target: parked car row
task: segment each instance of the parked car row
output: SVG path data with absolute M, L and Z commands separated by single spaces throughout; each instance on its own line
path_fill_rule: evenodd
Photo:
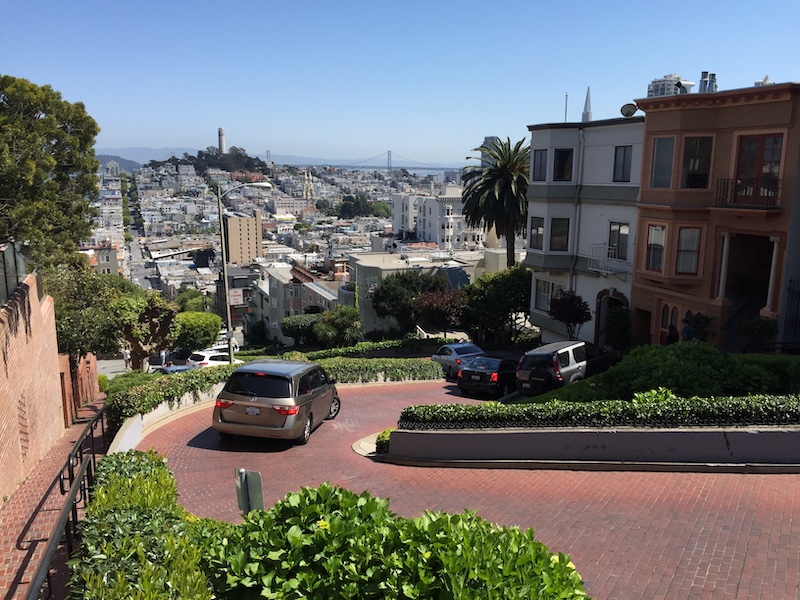
M 535 395 L 603 372 L 621 360 L 621 354 L 614 350 L 604 349 L 592 343 L 579 340 L 569 340 L 544 345 L 527 352 L 517 361 L 498 355 L 488 354 L 475 344 L 463 342 L 442 345 L 430 358 L 440 364 L 446 376 L 457 381 L 457 385 L 462 392 L 485 393 L 500 397 L 516 391 L 529 395 Z

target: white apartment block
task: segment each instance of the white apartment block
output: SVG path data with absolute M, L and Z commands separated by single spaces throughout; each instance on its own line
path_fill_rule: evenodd
M 578 336 L 582 339 L 603 345 L 605 341 L 605 314 L 610 305 L 629 306 L 638 192 L 642 159 L 643 117 L 590 122 L 545 124 L 528 126 L 531 133 L 531 163 L 528 195 L 528 226 L 525 264 L 532 269 L 531 323 L 541 328 L 544 343 L 566 338 L 564 326 L 552 320 L 548 315 L 550 299 L 558 289 L 572 290 L 589 304 L 592 320 L 581 327 Z
M 463 216 L 462 188 L 458 184 L 449 183 L 442 185 L 438 194 L 426 196 L 406 194 L 391 194 L 392 212 L 392 229 L 401 239 L 415 235 L 418 241 L 435 243 L 441 250 L 474 249 L 483 246 L 485 239 L 484 229 L 468 227 Z

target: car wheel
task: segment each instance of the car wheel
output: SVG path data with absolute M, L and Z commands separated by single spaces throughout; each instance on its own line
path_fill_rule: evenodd
M 311 434 L 312 428 L 312 416 L 313 415 L 309 414 L 306 420 L 301 436 L 296 439 L 297 445 L 305 445 L 309 440 Z
M 340 411 L 341 403 L 339 398 L 338 393 L 334 393 L 333 399 L 331 403 L 329 413 L 326 418 L 326 420 L 332 420 L 337 416 Z
M 233 436 L 232 434 L 226 432 L 218 431 L 219 436 L 221 440 L 221 441 L 226 442 L 232 440 Z
M 452 367 L 453 366 L 449 366 L 447 372 L 447 378 L 452 379 L 454 379 L 456 376 Z
M 510 392 L 509 387 L 507 384 L 503 384 L 500 389 L 499 396 L 501 398 L 508 395 Z

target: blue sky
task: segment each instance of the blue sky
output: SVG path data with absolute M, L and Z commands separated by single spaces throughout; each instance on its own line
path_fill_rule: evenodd
M 289 155 L 358 161 L 392 152 L 393 164 L 462 164 L 488 134 L 516 140 L 528 137 L 527 125 L 563 121 L 567 94 L 567 120 L 580 121 L 586 90 L 590 86 L 594 120 L 618 117 L 620 105 L 645 96 L 648 82 L 671 72 L 698 83 L 701 71 L 715 72 L 720 90 L 748 87 L 768 74 L 774 82 L 800 81 L 800 51 L 797 44 L 800 3 L 796 0 L 757 2 L 704 0 L 660 2 L 499 0 L 490 3 L 470 0 L 334 1 L 279 2 L 274 0 L 101 2 L 96 0 L 27 2 L 0 0 L 0 73 L 52 86 L 71 102 L 82 102 L 101 127 L 97 148 L 150 147 L 206 148 L 217 144 L 217 127 L 225 128 L 227 145 L 245 149 L 249 155 Z

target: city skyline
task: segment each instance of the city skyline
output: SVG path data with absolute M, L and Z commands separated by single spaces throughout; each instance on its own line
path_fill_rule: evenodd
M 4 9 L 4 42 L 15 51 L 0 56 L 0 73 L 51 86 L 70 102 L 82 102 L 101 128 L 97 148 L 216 148 L 218 127 L 225 129 L 227 147 L 237 146 L 252 156 L 286 155 L 358 162 L 392 152 L 393 164 L 462 165 L 486 136 L 529 138 L 527 125 L 581 120 L 587 88 L 591 89 L 593 120 L 618 118 L 621 105 L 646 96 L 648 83 L 671 72 L 698 83 L 701 71 L 715 72 L 721 90 L 749 87 L 766 76 L 776 82 L 800 81 L 793 44 L 800 3 L 777 0 L 767 12 L 741 0 L 725 3 L 680 1 L 657 7 L 582 1 L 553 5 L 513 0 L 488 5 L 476 2 L 407 3 L 402 6 L 358 2 L 345 4 L 309 2 L 300 11 L 289 5 L 245 1 L 226 7 L 208 2 L 158 4 L 148 0 L 131 7 L 90 1 L 71 5 L 48 0 L 37 5 L 35 19 L 29 6 L 11 2 Z

